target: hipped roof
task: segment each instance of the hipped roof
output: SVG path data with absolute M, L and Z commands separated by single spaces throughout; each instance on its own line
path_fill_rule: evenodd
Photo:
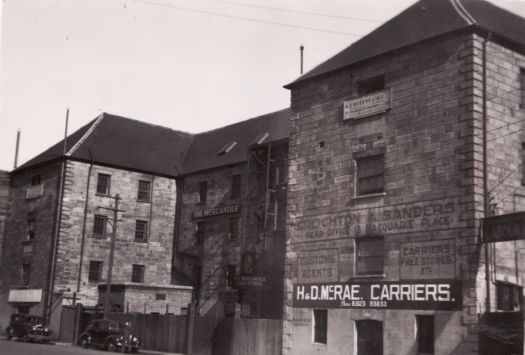
M 450 33 L 463 30 L 469 30 L 493 34 L 492 39 L 512 46 L 525 53 L 525 19 L 519 16 L 483 0 L 420 0 L 370 33 L 329 59 L 323 62 L 285 87 L 291 89 L 304 82 L 312 79 L 353 65 L 378 56 L 382 55 L 440 36 Z

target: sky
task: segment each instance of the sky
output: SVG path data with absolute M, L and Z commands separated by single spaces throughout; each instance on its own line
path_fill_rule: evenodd
M 119 115 L 187 132 L 198 133 L 289 107 L 291 93 L 282 87 L 300 75 L 300 45 L 304 44 L 304 70 L 308 71 L 411 5 L 414 0 L 217 0 L 0 0 L 0 170 L 13 170 L 17 129 L 21 131 L 18 166 L 62 139 L 64 135 L 66 110 L 70 109 L 68 133 L 72 133 L 103 112 Z M 493 0 L 498 5 L 513 10 L 525 17 L 525 0 Z

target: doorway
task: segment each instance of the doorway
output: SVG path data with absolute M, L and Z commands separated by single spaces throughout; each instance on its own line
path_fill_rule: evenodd
M 359 320 L 355 322 L 356 326 L 357 334 L 357 355 L 383 355 L 383 322 L 375 320 Z

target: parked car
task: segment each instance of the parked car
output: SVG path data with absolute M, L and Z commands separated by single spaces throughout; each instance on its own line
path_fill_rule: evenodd
M 132 334 L 129 324 L 119 323 L 121 322 L 105 319 L 98 319 L 90 322 L 83 333 L 79 336 L 79 344 L 84 348 L 94 347 L 111 351 L 118 351 L 122 350 L 127 352 L 137 353 L 140 347 L 140 340 Z
M 25 341 L 32 341 L 45 342 L 49 341 L 52 331 L 48 329 L 45 325 L 43 317 L 34 315 L 24 314 L 17 314 L 11 314 L 10 324 L 6 329 L 8 341 L 14 338 L 22 339 Z

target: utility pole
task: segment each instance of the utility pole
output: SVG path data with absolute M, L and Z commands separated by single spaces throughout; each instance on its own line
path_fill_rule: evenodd
M 106 283 L 105 297 L 104 310 L 104 318 L 108 318 L 109 314 L 110 302 L 110 292 L 112 280 L 112 273 L 113 265 L 114 253 L 116 238 L 117 224 L 118 216 L 118 212 L 125 212 L 123 211 L 119 211 L 118 207 L 120 198 L 119 194 L 116 194 L 114 198 L 114 208 L 107 208 L 113 211 L 113 222 L 110 246 L 110 252 L 109 256 L 107 276 Z

